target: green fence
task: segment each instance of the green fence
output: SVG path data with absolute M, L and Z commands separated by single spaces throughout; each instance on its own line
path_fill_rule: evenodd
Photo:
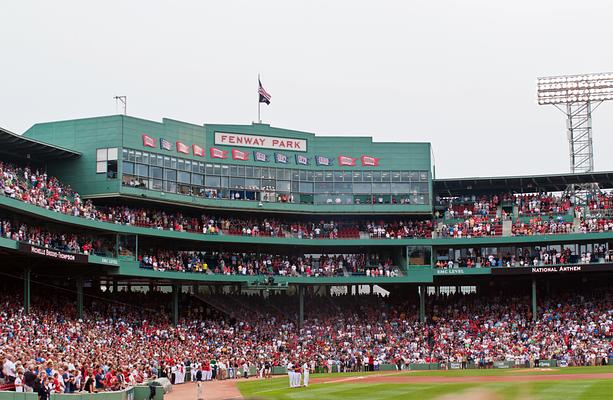
M 112 392 L 90 393 L 58 394 L 51 394 L 51 400 L 144 400 L 149 398 L 149 388 L 145 386 L 137 388 L 131 388 L 121 391 Z M 2 391 L 0 394 L 0 400 L 38 400 L 37 393 L 21 393 L 6 391 Z M 160 387 L 156 394 L 155 400 L 163 400 L 164 394 Z M 142 388 L 144 392 L 141 391 Z

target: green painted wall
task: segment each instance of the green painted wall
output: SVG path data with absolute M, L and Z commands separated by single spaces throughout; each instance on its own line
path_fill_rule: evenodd
M 96 174 L 96 152 L 97 148 L 121 147 L 122 133 L 122 116 L 117 116 L 81 119 L 57 122 L 36 124 L 23 135 L 56 145 L 81 152 L 82 156 L 75 160 L 53 162 L 47 165 L 49 173 L 60 178 L 64 182 L 69 184 L 82 194 L 118 193 L 120 179 L 108 179 L 105 174 Z
M 90 196 L 114 194 L 124 190 L 120 184 L 122 179 L 108 179 L 105 174 L 96 174 L 96 148 L 118 147 L 119 153 L 119 171 L 121 175 L 121 148 L 128 148 L 195 160 L 231 165 L 251 165 L 319 171 L 326 170 L 397 170 L 428 171 L 428 187 L 432 194 L 431 157 L 430 143 L 382 142 L 373 142 L 371 137 L 342 136 L 338 137 L 316 136 L 312 133 L 272 127 L 264 124 L 244 125 L 220 125 L 216 124 L 198 125 L 167 119 L 157 122 L 127 116 L 117 115 L 37 124 L 25 132 L 25 136 L 81 152 L 83 156 L 78 160 L 55 162 L 48 165 L 49 172 L 70 184 L 83 196 Z M 214 144 L 215 131 L 299 139 L 307 140 L 308 152 L 280 151 L 288 156 L 289 164 L 278 164 L 274 162 L 274 150 L 243 147 L 233 147 L 248 152 L 250 161 L 231 160 L 231 147 Z M 384 205 L 376 206 L 360 205 L 313 206 L 307 205 L 270 203 L 266 206 L 272 211 L 370 213 L 374 212 L 431 213 L 432 205 Z M 259 210 L 257 203 L 246 201 L 239 205 L 234 202 L 225 204 L 217 203 L 223 207 Z M 360 160 L 362 154 L 379 158 L 379 167 L 362 167 Z M 224 160 L 210 158 L 209 147 L 217 147 L 228 151 L 228 158 Z M 338 155 L 357 158 L 356 167 L 338 166 Z M 331 167 L 316 166 L 314 160 L 315 155 L 327 156 L 334 161 Z M 269 162 L 253 161 L 253 150 L 261 151 L 269 156 Z M 310 157 L 310 166 L 296 164 L 294 154 L 300 154 Z M 183 154 L 176 151 L 177 140 L 190 146 L 190 154 Z M 205 148 L 205 157 L 195 156 L 191 148 L 192 143 Z M 143 133 L 155 139 L 155 148 L 143 146 Z M 162 137 L 172 144 L 172 151 L 162 150 L 159 145 Z M 177 195 L 175 201 L 193 203 L 190 196 Z M 151 197 L 160 196 L 150 191 L 140 191 L 138 195 L 151 193 Z

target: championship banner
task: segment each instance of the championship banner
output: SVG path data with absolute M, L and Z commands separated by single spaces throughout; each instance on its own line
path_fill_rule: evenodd
M 269 161 L 268 160 L 268 156 L 264 153 L 258 151 L 254 151 L 253 153 L 254 161 L 265 162 Z
M 189 146 L 188 146 L 183 143 L 179 141 L 177 141 L 176 144 L 177 151 L 184 154 L 189 154 Z
M 288 163 L 288 159 L 287 155 L 280 153 L 275 153 L 275 162 L 278 163 L 286 164 Z
M 205 149 L 195 144 L 192 145 L 193 153 L 193 154 L 197 156 L 204 157 L 205 155 Z
M 355 166 L 357 158 L 348 157 L 348 156 L 339 155 L 338 158 L 338 162 L 340 166 Z
M 379 166 L 379 158 L 365 155 L 362 155 L 361 160 L 362 166 Z
M 211 149 L 210 147 L 210 156 L 211 158 L 226 159 L 227 157 L 227 151 L 212 147 Z
M 309 158 L 305 156 L 301 155 L 297 155 L 295 156 L 296 164 L 301 165 L 309 165 Z
M 171 143 L 167 140 L 163 138 L 160 138 L 160 148 L 164 150 L 170 151 L 172 148 L 172 147 Z
M 232 149 L 232 159 L 237 160 L 247 161 L 249 158 L 249 153 L 236 149 Z
M 142 137 L 143 142 L 143 146 L 155 148 L 156 146 L 155 142 L 156 143 L 155 139 L 145 134 L 143 134 Z
M 76 262 L 81 263 L 88 263 L 88 256 L 81 254 L 75 254 L 57 250 L 50 249 L 24 243 L 19 243 L 19 251 L 47 258 L 59 260 L 64 261 Z
M 333 160 L 328 157 L 316 155 L 315 158 L 316 165 L 321 166 L 331 166 L 333 165 L 332 161 Z

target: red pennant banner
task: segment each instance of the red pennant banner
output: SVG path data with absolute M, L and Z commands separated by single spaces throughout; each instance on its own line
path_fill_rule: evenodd
M 247 161 L 249 157 L 249 153 L 237 149 L 233 149 L 232 152 L 232 159 L 237 160 Z
M 205 155 L 205 149 L 195 144 L 192 145 L 193 154 L 197 156 L 204 157 Z
M 356 160 L 358 159 L 350 157 L 341 155 L 339 155 L 338 158 L 338 162 L 340 166 L 355 166 Z
M 188 154 L 189 154 L 189 146 L 179 141 L 177 141 L 176 144 L 177 151 L 181 153 Z
M 223 159 L 227 158 L 227 151 L 212 147 L 211 149 L 210 147 L 210 154 L 211 158 L 216 158 Z
M 143 146 L 155 148 L 156 146 L 156 140 L 153 138 L 145 134 L 143 134 L 142 137 L 143 142 Z
M 379 166 L 379 162 L 380 158 L 376 157 L 369 156 L 365 155 L 362 155 L 361 160 L 363 166 Z

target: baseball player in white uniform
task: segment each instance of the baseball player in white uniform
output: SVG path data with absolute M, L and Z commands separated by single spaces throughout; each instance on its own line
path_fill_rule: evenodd
M 294 378 L 294 371 L 293 367 L 294 367 L 290 360 L 289 362 L 288 360 L 287 369 L 287 371 L 289 379 L 289 384 L 290 388 L 293 388 Z
M 307 361 L 305 361 L 302 366 L 303 374 L 303 383 L 304 387 L 308 387 L 309 382 L 310 368 L 310 367 Z

